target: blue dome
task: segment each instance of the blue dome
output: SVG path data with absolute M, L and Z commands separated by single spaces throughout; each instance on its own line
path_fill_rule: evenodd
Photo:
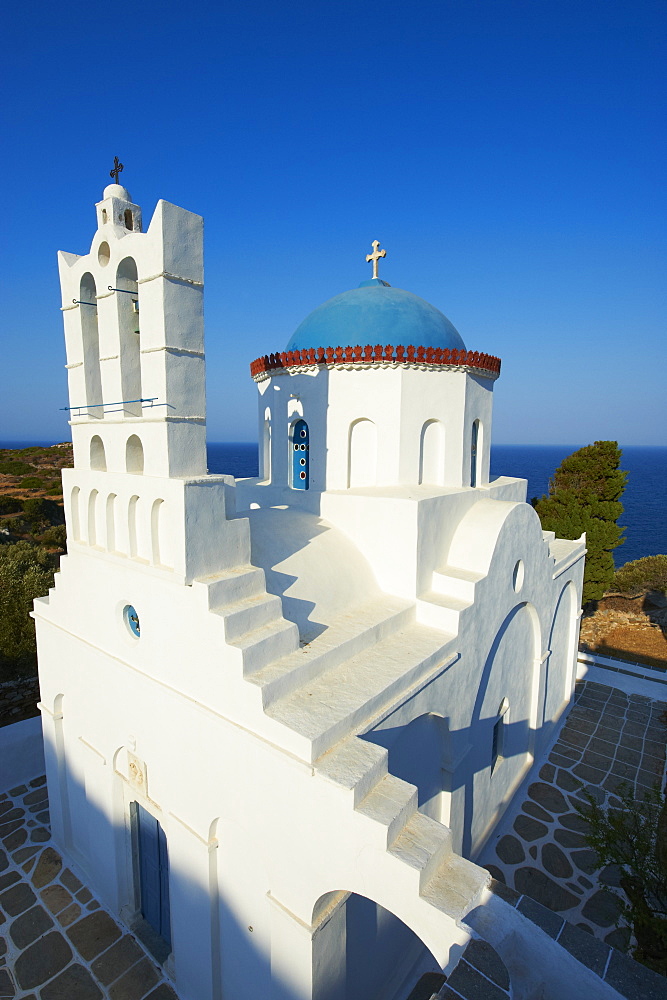
M 357 288 L 335 296 L 315 309 L 299 326 L 288 343 L 286 351 L 324 347 L 342 347 L 371 344 L 415 346 L 449 349 L 465 349 L 465 344 L 456 329 L 443 313 L 421 298 L 407 291 L 389 286 L 379 278 L 364 282 Z

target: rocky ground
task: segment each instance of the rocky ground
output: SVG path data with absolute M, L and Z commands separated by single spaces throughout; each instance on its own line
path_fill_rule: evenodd
M 667 670 L 667 598 L 659 592 L 650 592 L 633 598 L 611 594 L 606 596 L 584 614 L 581 621 L 580 646 L 583 650 L 642 663 L 663 670 Z

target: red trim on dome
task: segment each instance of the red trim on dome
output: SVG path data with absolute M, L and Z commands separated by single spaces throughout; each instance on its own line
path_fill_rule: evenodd
M 306 349 L 270 354 L 257 359 L 250 364 L 250 371 L 253 378 L 277 370 L 311 365 L 362 364 L 423 364 L 446 367 L 465 367 L 500 374 L 501 358 L 473 351 L 436 348 L 393 346 L 367 345 L 363 348 L 358 345 L 345 347 Z

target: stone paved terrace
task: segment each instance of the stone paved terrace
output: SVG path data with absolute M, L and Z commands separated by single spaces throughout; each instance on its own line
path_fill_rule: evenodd
M 0 1000 L 142 1000 L 178 1000 L 177 996 L 141 943 L 117 924 L 70 869 L 66 867 L 50 840 L 48 804 L 44 777 L 39 777 L 0 796 L 0 991 Z
M 546 762 L 540 767 L 538 779 L 529 785 L 525 797 L 503 823 L 498 834 L 479 860 L 495 878 L 556 912 L 570 922 L 620 950 L 628 950 L 630 930 L 617 924 L 620 906 L 608 886 L 618 886 L 618 873 L 611 867 L 598 871 L 595 856 L 585 843 L 586 822 L 575 811 L 584 791 L 590 792 L 600 803 L 611 807 L 621 805 L 614 793 L 624 781 L 637 793 L 664 782 L 667 703 L 588 681 L 577 683 L 576 701 Z

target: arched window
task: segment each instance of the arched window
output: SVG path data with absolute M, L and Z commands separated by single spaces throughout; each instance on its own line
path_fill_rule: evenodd
M 290 445 L 292 457 L 292 465 L 291 486 L 295 489 L 307 490 L 309 486 L 309 428 L 305 420 L 299 419 L 292 426 L 292 431 L 290 437 Z
M 262 432 L 261 465 L 260 474 L 262 481 L 269 482 L 272 474 L 271 465 L 271 412 L 268 406 L 265 410 Z
M 144 456 L 143 447 L 140 438 L 136 435 L 132 435 L 127 439 L 126 450 L 126 471 L 131 474 L 143 474 L 144 468 Z
M 419 483 L 438 485 L 444 485 L 444 427 L 439 420 L 431 419 L 424 423 L 421 433 L 420 444 Z
M 362 418 L 352 423 L 349 433 L 348 456 L 348 487 L 352 488 L 376 485 L 377 479 L 377 437 L 375 424 L 370 419 Z
M 106 461 L 104 445 L 99 435 L 95 435 L 91 438 L 90 445 L 90 465 L 91 469 L 101 471 L 106 471 Z
M 121 383 L 122 398 L 125 402 L 124 411 L 125 415 L 133 418 L 142 415 L 142 403 L 138 402 L 142 397 L 141 348 L 139 301 L 136 264 L 133 258 L 127 257 L 120 262 L 116 277 L 116 287 L 117 311 L 119 328 Z
M 85 391 L 89 417 L 98 418 L 103 417 L 101 376 L 99 344 L 98 321 L 96 298 L 96 283 L 91 273 L 87 272 L 82 277 L 80 285 L 79 306 L 81 321 Z
M 504 738 L 505 726 L 509 721 L 509 703 L 507 698 L 503 698 L 498 710 L 497 717 L 493 727 L 492 736 L 491 759 L 491 771 L 494 772 L 497 766 L 504 755 Z
M 482 431 L 480 422 L 478 419 L 473 422 L 471 433 L 470 472 L 470 483 L 471 487 L 476 487 L 480 481 L 482 441 Z
M 131 209 L 126 209 L 124 212 L 124 220 L 125 228 L 132 231 L 134 224 L 133 213 Z

